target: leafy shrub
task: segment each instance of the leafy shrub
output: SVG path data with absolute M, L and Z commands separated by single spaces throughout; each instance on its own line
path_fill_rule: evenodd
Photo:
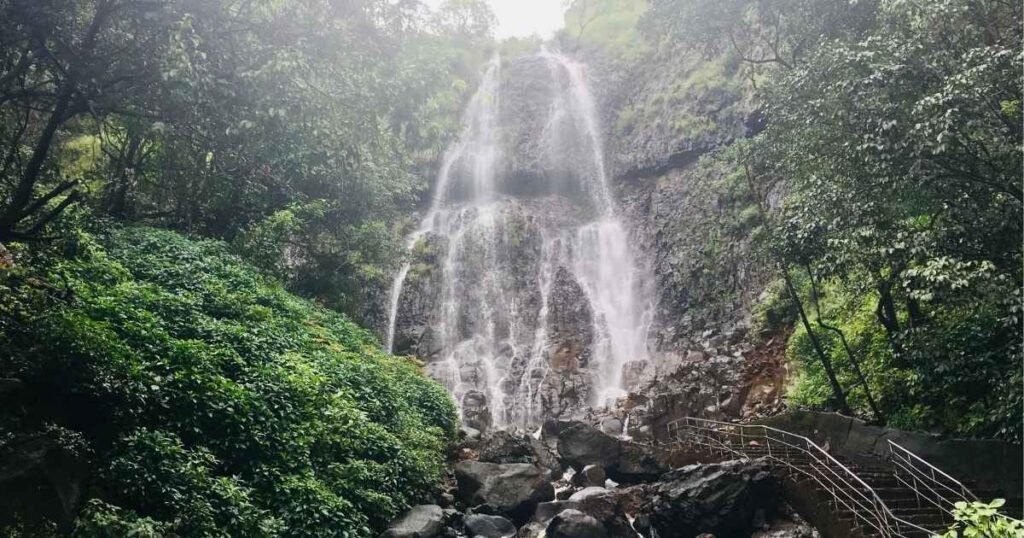
M 1024 537 L 1024 522 L 1007 518 L 998 513 L 998 509 L 1005 504 L 1005 499 L 995 499 L 991 503 L 977 502 L 968 503 L 964 502 L 956 502 L 953 515 L 956 521 L 941 538 L 975 537 L 980 538 L 1019 538 Z
M 86 505 L 76 522 L 74 534 L 74 538 L 111 538 L 117 536 L 140 538 L 162 538 L 170 530 L 171 524 L 158 522 L 150 518 L 143 518 L 132 512 L 109 504 L 98 499 L 92 499 Z
M 95 456 L 95 491 L 104 492 L 84 510 L 77 524 L 80 536 L 121 536 L 135 528 L 193 536 L 369 536 L 399 511 L 428 493 L 441 477 L 447 444 L 453 439 L 457 423 L 454 405 L 442 387 L 423 376 L 418 364 L 382 353 L 375 339 L 343 316 L 293 296 L 233 256 L 223 242 L 190 240 L 172 232 L 126 227 L 100 237 L 82 233 L 63 246 L 65 251 L 0 275 L 0 376 L 20 378 L 33 393 L 57 404 L 16 414 L 16 410 L 0 410 L 3 420 L 26 435 L 48 421 L 82 434 Z

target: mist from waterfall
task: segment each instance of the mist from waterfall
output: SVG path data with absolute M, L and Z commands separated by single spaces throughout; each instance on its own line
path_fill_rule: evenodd
M 587 373 L 587 406 L 607 406 L 626 394 L 624 370 L 628 363 L 648 360 L 646 341 L 652 310 L 645 276 L 639 268 L 625 228 L 616 213 L 607 178 L 597 112 L 582 65 L 555 53 L 541 52 L 551 76 L 550 103 L 539 142 L 550 170 L 574 157 L 580 166 L 556 180 L 570 184 L 550 193 L 523 195 L 507 184 L 518 179 L 501 174 L 510 148 L 504 142 L 499 117 L 502 83 L 501 61 L 496 58 L 487 65 L 481 84 L 465 110 L 461 137 L 444 155 L 431 204 L 418 229 L 406 241 L 411 256 L 395 277 L 390 294 L 386 346 L 394 352 L 399 311 L 417 249 L 437 248 L 438 287 L 430 325 L 431 334 L 436 335 L 436 353 L 426 359 L 429 373 L 447 386 L 462 409 L 485 409 L 491 427 L 529 430 L 546 417 L 560 412 L 550 394 L 555 358 L 571 355 L 572 366 Z M 579 290 L 582 294 L 576 318 L 589 321 L 579 332 L 590 335 L 569 352 L 554 337 L 556 322 L 564 326 L 567 317 L 557 299 L 569 293 L 564 290 Z

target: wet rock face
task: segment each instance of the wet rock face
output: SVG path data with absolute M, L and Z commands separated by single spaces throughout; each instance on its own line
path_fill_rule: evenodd
M 532 464 L 501 464 L 466 461 L 457 464 L 455 468 L 459 500 L 469 506 L 485 505 L 497 513 L 505 515 L 514 521 L 521 523 L 527 521 L 537 504 L 554 499 L 551 472 Z
M 556 271 L 551 287 L 549 300 L 548 337 L 553 344 L 549 349 L 548 366 L 557 371 L 574 371 L 587 367 L 591 352 L 591 346 L 593 342 L 593 317 L 586 294 L 566 267 L 559 267 Z
M 600 521 L 578 510 L 570 509 L 561 512 L 553 518 L 547 527 L 546 534 L 549 538 L 606 538 L 610 535 Z
M 630 435 L 642 441 L 667 441 L 668 423 L 686 416 L 699 416 L 714 419 L 738 417 L 747 394 L 743 374 L 746 364 L 746 357 L 724 355 L 706 358 L 702 353 L 695 357 L 691 352 L 684 356 L 673 354 L 663 354 L 655 361 L 658 377 L 636 393 L 627 414 L 630 418 Z
M 393 351 L 425 358 L 428 373 L 449 387 L 469 426 L 477 430 L 500 429 L 532 430 L 547 418 L 583 417 L 595 404 L 605 405 L 624 394 L 624 378 L 636 383 L 642 376 L 648 320 L 653 310 L 646 267 L 637 262 L 609 186 L 597 107 L 588 89 L 586 69 L 567 58 L 549 53 L 492 65 L 467 109 L 463 135 L 447 156 L 438 179 L 438 195 L 415 237 L 402 285 L 397 288 Z
M 389 524 L 387 529 L 379 538 L 433 538 L 440 535 L 443 529 L 444 517 L 443 509 L 436 505 L 419 505 L 412 508 L 404 514 Z
M 650 499 L 641 506 L 637 525 L 645 536 L 657 536 L 661 538 L 690 538 L 705 533 L 721 536 L 748 536 L 772 517 L 779 503 L 778 487 L 765 462 L 737 460 L 715 464 L 691 465 L 665 475 L 649 491 Z
M 509 538 L 515 535 L 516 531 L 515 525 L 505 517 L 480 514 L 467 515 L 464 521 L 468 535 L 477 538 Z
M 584 193 L 585 181 L 579 176 L 593 172 L 593 163 L 588 153 L 590 149 L 584 133 L 560 132 L 552 128 L 552 108 L 566 105 L 567 97 L 559 90 L 568 84 L 565 72 L 543 56 L 519 58 L 503 66 L 502 85 L 499 108 L 499 122 L 504 148 L 501 170 L 502 192 L 518 196 L 536 196 L 556 193 L 571 196 L 579 196 Z

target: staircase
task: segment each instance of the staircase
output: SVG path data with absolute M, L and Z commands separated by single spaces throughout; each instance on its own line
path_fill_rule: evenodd
M 985 500 L 1000 496 L 997 492 L 977 491 L 973 484 L 958 481 L 892 441 L 886 459 L 866 456 L 855 461 L 830 454 L 806 437 L 763 425 L 734 424 L 690 417 L 685 417 L 667 424 L 670 442 L 684 446 L 688 451 L 719 459 L 746 458 L 765 458 L 782 478 L 792 497 L 805 496 L 805 510 L 821 514 L 816 522 L 827 535 L 854 538 L 923 538 L 943 533 L 953 521 L 952 511 L 954 502 L 979 500 L 972 491 L 982 494 Z

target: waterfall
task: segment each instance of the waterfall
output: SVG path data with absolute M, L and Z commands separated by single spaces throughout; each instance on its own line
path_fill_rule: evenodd
M 522 69 L 543 65 L 547 72 L 528 71 L 548 92 L 503 93 L 502 62 L 497 57 L 486 66 L 480 86 L 464 110 L 460 139 L 444 154 L 431 203 L 419 227 L 406 239 L 408 258 L 396 275 L 388 296 L 387 348 L 396 352 L 400 330 L 405 348 L 412 347 L 426 359 L 428 372 L 451 391 L 468 425 L 532 430 L 546 417 L 580 415 L 590 408 L 610 405 L 626 394 L 626 366 L 648 363 L 647 332 L 653 307 L 646 285 L 650 280 L 637 262 L 608 184 L 597 108 L 587 84 L 584 65 L 547 51 L 519 64 Z M 534 118 L 540 132 L 528 130 Z M 411 311 L 420 317 L 402 320 Z

